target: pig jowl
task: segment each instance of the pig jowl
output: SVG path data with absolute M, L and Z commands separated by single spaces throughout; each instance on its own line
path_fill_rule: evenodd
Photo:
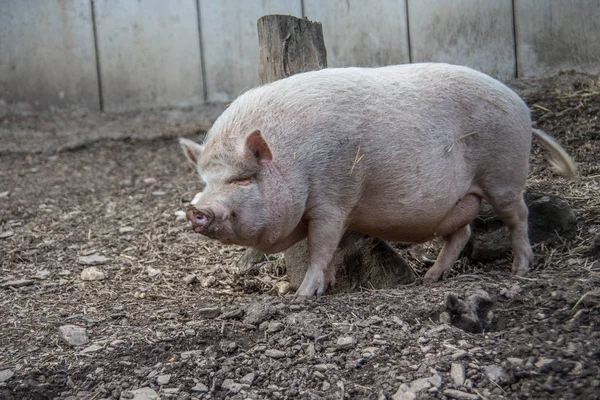
M 563 174 L 573 176 L 574 164 L 562 148 L 544 132 L 532 130 L 529 109 L 519 96 L 499 81 L 469 68 L 444 64 L 426 63 L 374 68 L 338 68 L 303 73 L 250 90 L 235 100 L 213 125 L 202 145 L 183 138 L 180 142 L 187 157 L 196 167 L 202 183 L 202 190 L 195 198 L 187 214 L 194 230 L 222 242 L 252 247 L 266 253 L 279 252 L 307 237 L 310 266 L 297 292 L 301 296 L 320 294 L 336 280 L 330 261 L 344 231 L 350 230 L 392 241 L 425 242 L 440 235 L 445 242 L 436 261 L 423 278 L 425 283 L 435 282 L 447 275 L 470 236 L 469 224 L 477 215 L 481 199 L 487 199 L 510 230 L 513 250 L 513 274 L 527 274 L 533 257 L 527 234 L 527 210 L 522 195 L 526 181 L 532 135 L 550 150 L 551 161 Z

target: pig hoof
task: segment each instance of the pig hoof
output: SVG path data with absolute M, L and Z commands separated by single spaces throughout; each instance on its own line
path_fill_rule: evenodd
M 443 278 L 445 277 L 444 271 L 438 271 L 432 268 L 433 269 L 428 270 L 424 277 L 422 281 L 424 285 L 429 285 L 435 283 L 439 281 Z

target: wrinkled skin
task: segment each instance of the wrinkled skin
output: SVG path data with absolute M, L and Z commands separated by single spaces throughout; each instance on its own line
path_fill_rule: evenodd
M 297 294 L 303 296 L 322 294 L 335 280 L 335 272 L 329 265 L 343 232 L 353 230 L 388 240 L 407 242 L 423 242 L 440 235 L 445 243 L 435 263 L 423 278 L 425 283 L 435 282 L 447 275 L 470 236 L 469 224 L 477 215 L 481 199 L 487 199 L 510 229 L 514 254 L 513 273 L 520 275 L 527 273 L 533 257 L 527 234 L 527 209 L 521 195 L 525 185 L 532 134 L 529 109 L 515 93 L 498 81 L 468 68 L 441 64 L 412 64 L 371 69 L 363 68 L 328 69 L 300 74 L 251 90 L 240 96 L 215 122 L 202 146 L 182 138 L 181 144 L 188 158 L 196 167 L 205 187 L 192 203 L 187 215 L 195 231 L 222 242 L 252 247 L 266 253 L 281 252 L 305 237 L 308 241 L 310 266 Z M 566 153 L 544 133 L 535 133 L 554 153 L 567 172 L 575 171 Z

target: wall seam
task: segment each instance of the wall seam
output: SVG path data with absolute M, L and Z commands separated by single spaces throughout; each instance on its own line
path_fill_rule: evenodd
M 405 0 L 406 25 L 407 35 L 408 56 L 408 62 L 411 63 L 413 58 L 412 53 L 411 39 L 410 30 L 409 6 L 409 0 Z
M 95 57 L 96 63 L 97 81 L 98 87 L 99 103 L 100 111 L 104 113 L 104 108 L 103 89 L 101 73 L 101 65 L 99 51 L 97 29 L 96 25 L 95 6 L 95 0 L 90 0 L 91 12 L 92 23 L 94 43 Z
M 514 47 L 513 45 L 514 53 L 514 77 L 517 78 L 519 77 L 518 56 L 518 32 L 517 23 L 516 6 L 515 4 L 516 0 L 512 0 L 511 5 L 512 3 L 512 9 L 513 31 L 513 37 L 514 43 L 513 41 Z
M 197 21 L 200 52 L 201 79 L 202 81 L 202 91 L 203 101 L 206 102 L 208 101 L 208 94 L 206 74 L 206 67 L 204 51 L 204 42 L 202 33 L 201 20 L 201 13 L 200 0 L 196 0 L 197 14 Z

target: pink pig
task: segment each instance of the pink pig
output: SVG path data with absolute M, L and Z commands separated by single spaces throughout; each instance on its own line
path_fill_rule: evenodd
M 195 231 L 225 243 L 252 247 L 266 253 L 280 252 L 307 237 L 310 266 L 296 294 L 302 296 L 321 294 L 335 281 L 335 272 L 329 265 L 342 234 L 349 229 L 386 240 L 406 242 L 424 242 L 441 235 L 445 243 L 437 259 L 424 278 L 425 283 L 434 282 L 447 275 L 470 236 L 469 223 L 476 217 L 482 199 L 487 199 L 510 230 L 514 257 L 512 272 L 520 276 L 527 273 L 533 258 L 527 230 L 527 209 L 522 195 L 526 182 L 532 133 L 550 150 L 552 161 L 564 175 L 574 176 L 574 164 L 564 150 L 545 133 L 532 129 L 529 109 L 519 96 L 502 83 L 484 74 L 465 67 L 434 63 L 427 63 L 371 68 L 341 68 L 302 73 L 248 91 L 235 100 L 213 125 L 203 145 L 184 139 L 179 140 L 189 160 L 195 164 L 204 186 L 186 213 Z

